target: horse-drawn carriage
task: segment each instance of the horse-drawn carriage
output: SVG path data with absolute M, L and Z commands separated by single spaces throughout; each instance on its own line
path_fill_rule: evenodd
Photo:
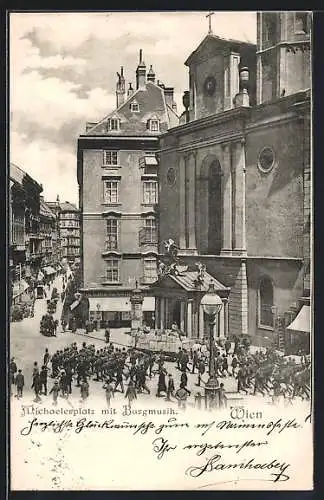
M 43 315 L 43 316 L 40 323 L 40 333 L 45 336 L 54 336 L 55 323 L 53 318 L 50 313 L 45 315 Z

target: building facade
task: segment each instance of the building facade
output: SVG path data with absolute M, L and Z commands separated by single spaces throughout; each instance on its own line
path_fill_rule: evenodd
M 130 295 L 136 284 L 145 292 L 157 276 L 158 235 L 159 231 L 158 192 L 158 159 L 159 135 L 178 122 L 173 95 L 174 90 L 156 81 L 152 65 L 147 72 L 141 50 L 136 75 L 136 85 L 134 89 L 131 83 L 126 91 L 123 67 L 118 75 L 116 90 L 116 109 L 97 123 L 88 123 L 84 134 L 78 138 L 78 176 L 81 219 L 81 266 L 83 291 L 89 298 L 91 319 L 100 317 L 100 321 L 114 325 L 130 325 Z M 155 307 L 153 297 L 145 296 L 144 301 L 144 320 L 152 323 Z
M 257 46 L 233 40 L 225 40 L 212 34 L 208 35 L 186 61 L 189 71 L 189 89 L 184 98 L 185 111 L 180 120 L 180 126 L 173 128 L 160 137 L 159 183 L 160 187 L 160 242 L 172 238 L 178 246 L 180 259 L 191 271 L 199 260 L 212 276 L 229 289 L 227 324 L 221 333 L 226 332 L 230 335 L 250 334 L 256 343 L 264 344 L 274 337 L 279 319 L 293 317 L 304 304 L 309 304 L 310 286 L 310 184 L 311 175 L 310 126 L 311 108 L 310 41 L 311 13 L 281 12 L 277 13 L 258 13 L 257 18 Z M 201 317 L 202 312 L 198 307 L 195 314 L 185 314 L 187 330 L 197 337 L 203 336 L 205 319 Z M 173 311 L 167 311 L 165 305 L 156 314 L 164 324 L 173 322 Z
M 60 203 L 59 220 L 59 228 L 61 252 L 61 258 L 66 258 L 71 265 L 80 258 L 80 212 L 75 205 L 69 202 L 64 202 Z

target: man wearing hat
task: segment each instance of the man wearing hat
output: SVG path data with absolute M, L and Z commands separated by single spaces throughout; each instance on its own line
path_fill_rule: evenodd
M 55 380 L 54 384 L 49 394 L 53 393 L 53 405 L 57 405 L 57 401 L 59 392 L 59 385 L 58 380 Z

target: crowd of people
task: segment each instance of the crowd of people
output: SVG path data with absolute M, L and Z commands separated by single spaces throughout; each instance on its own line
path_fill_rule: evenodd
M 31 386 L 35 394 L 35 402 L 41 402 L 41 396 L 51 394 L 55 406 L 59 396 L 68 398 L 76 388 L 80 391 L 81 402 L 88 399 L 90 391 L 90 383 L 99 383 L 108 406 L 116 392 L 123 393 L 130 407 L 139 394 L 151 394 L 152 386 L 156 386 L 155 396 L 170 401 L 178 402 L 179 408 L 185 408 L 190 397 L 194 405 L 200 407 L 204 395 L 200 392 L 208 378 L 209 351 L 198 344 L 190 350 L 180 347 L 175 364 L 165 360 L 163 353 L 142 352 L 136 348 L 117 347 L 110 342 L 100 349 L 96 349 L 95 345 L 84 342 L 80 347 L 75 342 L 51 354 L 46 347 L 42 362 L 34 361 Z M 274 349 L 251 351 L 250 346 L 234 338 L 234 344 L 228 340 L 221 346 L 215 345 L 215 374 L 218 381 L 218 406 L 226 406 L 225 378 L 230 378 L 237 383 L 237 392 L 252 395 L 260 394 L 271 396 L 274 403 L 281 397 L 290 402 L 295 398 L 310 399 L 311 370 L 310 359 L 306 356 L 298 363 L 281 355 Z M 22 370 L 18 368 L 13 357 L 10 364 L 10 373 L 12 389 L 16 385 L 16 398 L 23 397 L 25 382 Z M 48 379 L 52 380 L 52 387 L 48 391 Z

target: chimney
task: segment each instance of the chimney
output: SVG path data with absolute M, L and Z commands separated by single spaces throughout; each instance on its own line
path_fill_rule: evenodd
M 136 71 L 136 89 L 140 89 L 142 90 L 146 88 L 146 66 L 144 60 L 143 62 L 142 53 L 142 49 L 140 49 L 139 56 L 139 64 Z
M 127 93 L 127 98 L 132 97 L 130 96 L 134 93 L 134 89 L 132 87 L 132 83 L 129 83 L 129 87 Z
M 169 87 L 165 87 L 163 88 L 164 92 L 165 100 L 167 105 L 172 109 L 172 107 L 174 103 L 174 88 Z
M 117 71 L 118 80 L 116 86 L 116 103 L 118 109 L 124 102 L 125 100 L 125 81 L 123 71 L 123 67 L 121 67 L 121 70 L 119 74 Z
M 150 68 L 147 75 L 147 81 L 149 81 L 153 83 L 155 83 L 155 73 L 152 67 L 152 65 L 150 65 Z

